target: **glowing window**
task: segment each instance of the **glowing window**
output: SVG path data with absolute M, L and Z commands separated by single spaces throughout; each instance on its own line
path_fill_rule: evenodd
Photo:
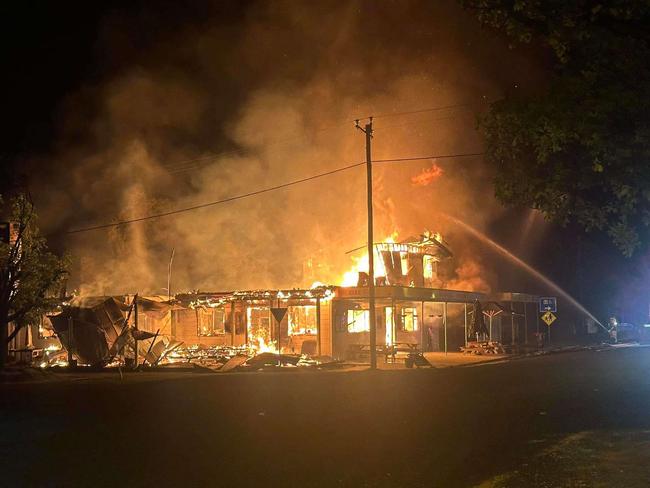
M 369 310 L 348 310 L 347 330 L 351 333 L 356 333 L 369 331 Z
M 247 328 L 249 340 L 254 342 L 261 339 L 267 342 L 271 340 L 271 330 L 270 309 L 267 307 L 247 307 Z
M 435 268 L 435 262 L 432 256 L 424 255 L 423 258 L 423 275 L 425 279 L 430 279 L 434 278 Z
M 289 306 L 287 311 L 288 317 L 288 335 L 311 334 L 317 334 L 316 306 Z
M 408 276 L 409 268 L 408 257 L 408 253 L 406 252 L 400 252 L 401 271 L 403 276 Z
M 225 334 L 225 313 L 223 309 L 198 309 L 198 336 L 210 336 Z
M 393 340 L 394 335 L 393 312 L 393 307 L 385 307 L 385 328 L 386 332 L 385 337 L 385 343 L 388 345 L 392 345 L 394 341 Z
M 409 332 L 418 331 L 418 323 L 417 308 L 405 308 L 402 310 L 403 326 L 403 330 Z

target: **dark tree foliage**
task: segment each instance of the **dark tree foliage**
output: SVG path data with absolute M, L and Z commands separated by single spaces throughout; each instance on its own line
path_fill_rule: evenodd
M 650 223 L 650 2 L 636 0 L 582 1 L 554 0 L 462 0 L 464 5 L 476 12 L 480 22 L 503 31 L 516 42 L 542 44 L 552 52 L 556 60 L 552 78 L 545 92 L 526 96 L 509 96 L 493 104 L 489 112 L 481 121 L 487 144 L 487 158 L 497 169 L 495 183 L 497 199 L 508 205 L 523 205 L 538 209 L 549 219 L 564 225 L 574 222 L 585 230 L 606 232 L 617 247 L 628 257 L 648 241 L 648 227 Z
M 37 321 L 43 313 L 51 310 L 57 299 L 53 293 L 67 275 L 68 259 L 58 257 L 48 251 L 45 238 L 39 235 L 33 204 L 27 196 L 21 194 L 11 202 L 11 221 L 18 225 L 12 235 L 10 243 L 0 242 L 0 368 L 5 364 L 7 357 L 7 344 L 23 326 Z M 12 334 L 8 332 L 10 323 L 14 324 Z

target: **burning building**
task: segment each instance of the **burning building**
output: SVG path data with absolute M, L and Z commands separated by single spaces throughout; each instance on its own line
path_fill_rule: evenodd
M 175 296 L 182 308 L 175 311 L 172 318 L 172 335 L 176 340 L 213 346 L 246 346 L 261 351 L 329 356 L 339 359 L 366 359 L 368 355 L 370 324 L 367 261 L 366 256 L 358 258 L 354 269 L 344 274 L 343 286 L 327 286 L 316 282 L 310 289 L 266 290 L 185 294 Z M 427 233 L 419 237 L 396 243 L 394 238 L 374 245 L 377 266 L 375 284 L 378 348 L 387 353 L 396 349 L 418 351 L 457 351 L 466 343 L 473 302 L 490 299 L 485 293 L 443 289 L 439 268 L 453 256 L 449 246 L 439 234 Z M 494 338 L 509 340 L 513 343 L 527 339 L 527 305 L 535 302 L 536 296 L 509 293 L 505 306 L 513 326 L 503 334 L 502 317 L 497 318 L 492 331 Z
M 132 357 L 136 349 L 141 361 L 156 365 L 164 356 L 174 357 L 173 352 L 181 343 L 188 353 L 179 358 L 179 362 L 201 356 L 201 351 L 210 350 L 219 355 L 274 353 L 365 362 L 370 352 L 369 278 L 367 271 L 367 256 L 356 259 L 356 267 L 345 275 L 341 286 L 314 283 L 310 288 L 294 289 L 180 293 L 173 297 L 117 297 L 75 298 L 50 319 L 63 345 L 85 364 L 107 364 L 118 354 Z M 523 343 L 528 341 L 528 304 L 536 303 L 536 296 L 520 294 L 487 295 L 481 292 L 444 289 L 440 270 L 452 257 L 451 249 L 439 234 L 426 234 L 397 243 L 394 237 L 374 245 L 376 262 L 375 295 L 377 344 L 378 352 L 394 359 L 396 352 L 457 351 L 467 343 L 469 325 L 476 301 L 499 300 L 502 313 L 490 318 L 490 336 L 493 340 Z

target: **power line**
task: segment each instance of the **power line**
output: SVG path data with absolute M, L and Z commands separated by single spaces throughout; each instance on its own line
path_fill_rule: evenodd
M 195 170 L 201 168 L 203 162 L 212 161 L 224 157 L 233 155 L 245 155 L 248 150 L 244 148 L 238 148 L 197 158 L 160 165 L 171 174 L 176 174 Z M 267 142 L 265 146 L 274 146 L 296 141 L 307 139 L 309 135 L 301 135 Z M 348 123 L 322 127 L 314 130 L 313 134 L 342 128 L 346 126 Z
M 470 103 L 462 103 L 458 104 L 454 104 L 445 106 L 435 107 L 428 108 L 410 111 L 396 112 L 391 112 L 381 113 L 377 115 L 370 116 L 374 119 L 389 117 L 408 115 L 424 113 L 439 111 L 450 109 L 472 106 L 470 105 L 474 105 Z
M 367 164 L 364 162 L 360 162 L 341 167 L 330 171 L 314 175 L 267 188 L 238 195 L 215 201 L 165 212 L 160 213 L 127 220 L 93 226 L 52 234 L 73 234 L 114 227 L 178 214 L 234 201 L 274 191 L 334 174 Z M 378 163 L 384 163 L 417 161 L 435 159 L 444 159 L 468 157 L 484 155 L 484 152 L 476 153 L 464 153 L 445 155 L 434 155 L 418 157 L 382 159 L 372 161 Z
M 196 163 L 211 161 L 227 156 L 233 155 L 244 154 L 247 150 L 243 148 L 239 148 L 209 155 L 165 164 L 160 165 L 172 174 L 181 173 L 199 168 L 201 165 Z M 375 118 L 381 118 L 426 113 L 472 106 L 472 103 L 461 103 L 443 106 L 433 107 L 410 111 L 381 113 L 371 117 Z M 349 122 L 355 122 L 357 119 L 347 120 L 345 124 L 341 123 L 335 125 L 318 128 L 313 132 L 317 133 L 340 128 L 344 126 Z M 268 142 L 267 145 L 273 145 L 286 143 L 306 138 L 302 135 Z
M 275 186 L 219 200 L 166 212 L 137 218 L 72 230 L 64 232 L 62 234 L 72 234 L 113 227 L 169 216 L 225 203 L 273 191 L 327 176 L 366 164 L 365 162 L 361 162 L 338 168 L 327 172 L 296 180 Z
M 238 148 L 218 153 L 214 153 L 207 156 L 201 157 L 165 164 L 161 164 L 161 166 L 167 169 L 171 169 L 170 173 L 181 172 L 198 168 L 200 165 L 193 165 L 190 163 L 199 163 L 218 159 L 225 156 L 246 154 L 247 149 L 243 148 Z M 282 144 L 295 141 L 307 139 L 308 135 L 298 135 L 294 136 L 267 142 L 265 146 L 270 146 Z M 344 122 L 346 123 L 339 123 L 335 125 L 325 126 L 313 130 L 313 134 L 319 133 L 332 130 L 340 129 L 347 126 L 349 121 Z M 175 167 L 181 167 L 180 169 Z M 190 164 L 190 166 L 185 165 Z
M 193 171 L 200 169 L 202 165 L 191 164 L 183 167 L 173 168 L 168 170 L 169 174 L 175 175 Z M 373 132 L 396 128 L 410 126 L 416 124 L 420 124 L 420 122 L 408 122 L 400 124 L 385 126 L 383 127 L 373 128 Z M 459 117 L 456 115 L 447 115 L 449 116 L 438 117 L 430 120 L 433 121 L 437 121 L 453 119 Z M 204 158 L 198 158 L 194 160 L 190 160 L 188 162 L 195 161 L 211 160 L 221 156 L 217 156 Z M 317 131 L 334 129 L 341 126 L 332 126 L 327 128 L 317 130 Z M 230 151 L 221 154 L 225 155 L 240 152 L 241 153 L 244 151 Z M 294 139 L 285 139 L 285 140 L 272 143 L 273 144 L 277 144 Z M 413 112 L 405 112 L 409 114 Z M 430 111 L 434 109 L 429 109 Z M 168 168 L 168 166 L 164 167 Z
M 433 159 L 442 159 L 457 158 L 479 156 L 485 155 L 485 152 L 478 152 L 474 153 L 465 153 L 445 155 L 435 155 L 419 157 L 402 158 L 384 159 L 373 160 L 373 163 L 385 163 L 400 162 L 417 161 Z
M 374 128 L 374 132 L 387 130 L 389 129 L 406 127 L 416 125 L 423 126 L 423 121 L 410 121 L 407 122 L 385 126 L 381 126 Z M 425 123 L 448 120 L 456 119 L 460 119 L 461 115 L 457 114 L 452 114 L 449 115 L 433 118 L 426 121 Z
M 341 167 L 333 170 L 271 187 L 215 201 L 175 210 L 127 220 L 104 224 L 51 234 L 49 235 L 62 234 L 72 234 L 108 228 L 169 216 L 238 200 L 249 197 L 258 195 L 277 190 L 334 174 L 353 168 L 367 164 L 365 162 L 361 162 Z M 477 156 L 485 154 L 483 153 L 465 153 L 461 154 L 441 155 L 434 155 L 421 157 L 399 158 L 375 160 L 374 162 L 380 163 L 403 162 L 434 159 L 444 159 Z

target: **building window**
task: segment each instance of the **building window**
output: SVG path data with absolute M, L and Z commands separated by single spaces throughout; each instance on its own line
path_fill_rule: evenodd
M 408 260 L 408 253 L 406 252 L 400 252 L 401 271 L 402 276 L 407 277 L 409 272 L 409 268 L 410 268 Z
M 413 332 L 419 329 L 418 323 L 417 308 L 402 308 L 402 317 L 403 331 L 409 332 Z
M 225 332 L 225 311 L 220 308 L 211 308 L 207 309 L 197 309 L 198 317 L 197 315 L 198 325 L 198 336 L 208 336 L 223 335 Z
M 288 334 L 293 335 L 310 334 L 312 335 L 317 333 L 317 329 L 316 306 L 310 305 L 306 306 L 288 306 Z
M 436 264 L 433 256 L 427 255 L 423 255 L 423 277 L 430 280 L 434 278 L 436 274 Z
M 271 310 L 267 307 L 247 307 L 247 314 L 248 342 L 257 343 L 262 342 L 268 345 L 271 341 L 271 321 L 269 315 Z
M 394 342 L 394 334 L 393 311 L 393 307 L 385 307 L 385 341 L 386 345 L 392 345 Z
M 348 315 L 347 328 L 348 332 L 353 333 L 365 332 L 369 331 L 369 310 L 348 310 Z

